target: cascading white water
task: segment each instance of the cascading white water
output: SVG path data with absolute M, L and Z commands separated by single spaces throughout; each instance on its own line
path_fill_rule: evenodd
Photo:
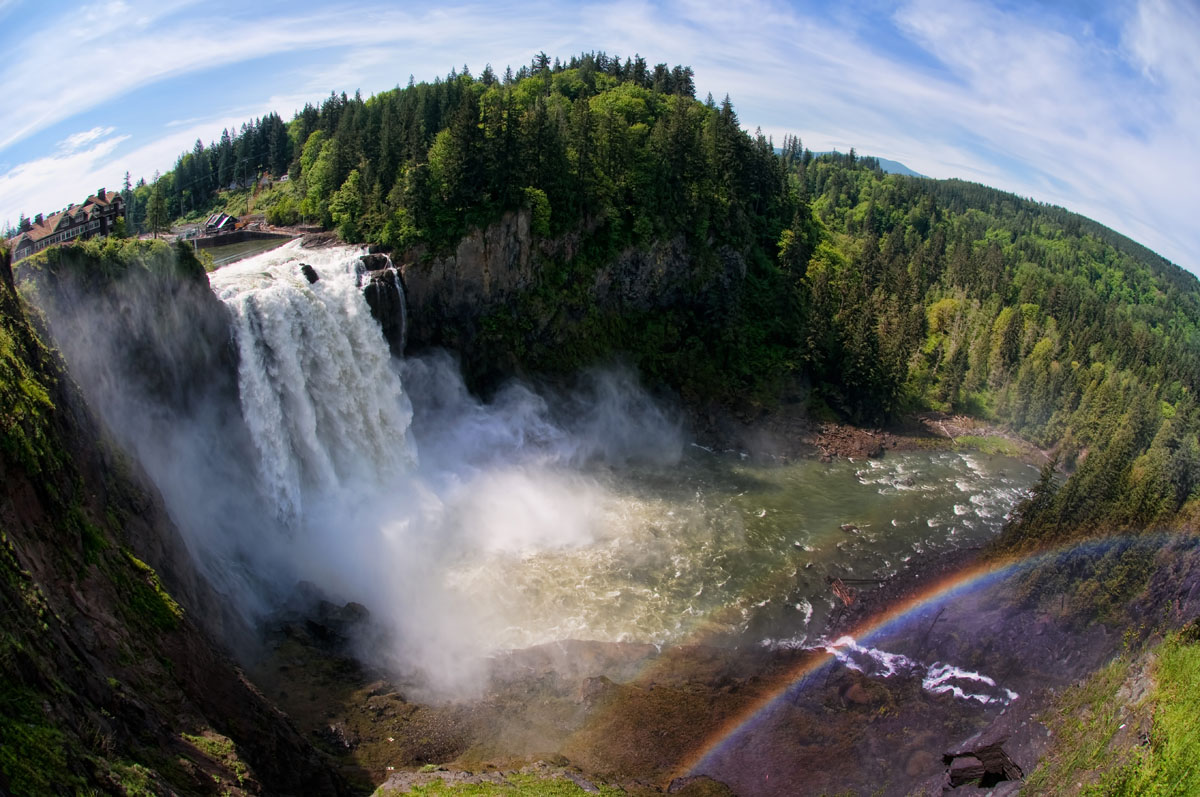
M 411 407 L 391 363 L 388 348 L 357 283 L 358 253 L 349 249 L 303 250 L 291 243 L 264 256 L 220 269 L 209 277 L 213 289 L 234 313 L 240 359 L 239 383 L 243 413 L 258 454 L 261 480 L 280 520 L 292 527 L 303 517 L 306 492 L 325 493 L 355 490 L 364 480 L 385 484 L 415 464 L 416 452 L 408 437 Z M 301 270 L 301 262 L 313 267 L 320 280 L 310 283 Z

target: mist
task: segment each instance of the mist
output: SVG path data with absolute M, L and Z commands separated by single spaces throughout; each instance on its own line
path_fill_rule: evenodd
M 287 604 L 320 596 L 335 603 L 359 602 L 371 616 L 353 643 L 366 663 L 386 668 L 430 698 L 475 694 L 483 685 L 488 657 L 509 645 L 588 635 L 588 628 L 544 614 L 531 618 L 503 576 L 506 566 L 550 553 L 584 549 L 621 533 L 621 496 L 613 493 L 607 473 L 641 464 L 662 467 L 679 461 L 685 440 L 678 420 L 645 392 L 629 368 L 613 367 L 580 373 L 569 387 L 508 383 L 486 402 L 468 393 L 454 357 L 441 351 L 401 360 L 393 357 L 359 290 L 357 250 L 308 251 L 288 246 L 214 273 L 209 286 L 173 283 L 137 269 L 101 291 L 63 274 L 53 300 L 44 302 L 54 335 L 86 397 L 113 435 L 154 480 L 197 565 L 230 609 L 252 626 Z M 321 280 L 311 285 L 299 271 L 299 260 L 314 266 Z M 214 607 L 190 606 L 201 621 Z

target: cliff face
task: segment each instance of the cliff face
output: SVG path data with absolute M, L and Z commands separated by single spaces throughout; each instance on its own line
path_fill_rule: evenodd
M 56 355 L 49 350 L 15 292 L 7 252 L 0 252 L 0 598 L 4 619 L 0 651 L 0 790 L 13 795 L 63 793 L 92 788 L 119 793 L 139 788 L 156 793 L 258 793 L 268 784 L 272 793 L 341 793 L 343 785 L 283 715 L 260 696 L 193 619 L 216 599 L 194 569 L 157 493 L 130 462 L 110 445 Z
M 400 261 L 411 316 L 409 322 L 409 340 L 416 346 L 441 345 L 456 349 L 466 347 L 479 333 L 479 321 L 489 309 L 510 303 L 521 293 L 533 287 L 535 280 L 528 211 L 506 213 L 498 222 L 484 229 L 476 228 L 461 241 L 453 254 L 430 258 L 421 250 L 408 251 Z
M 733 311 L 748 267 L 743 252 L 695 245 L 679 236 L 643 245 L 613 245 L 603 225 L 586 224 L 579 230 L 554 239 L 538 239 L 531 234 L 529 210 L 509 212 L 489 227 L 473 229 L 450 255 L 432 256 L 420 248 L 393 257 L 401 269 L 408 300 L 408 344 L 413 351 L 428 346 L 445 347 L 459 354 L 468 383 L 485 390 L 507 376 L 533 372 L 545 374 L 568 373 L 612 356 L 652 359 L 691 335 L 704 335 L 720 327 Z M 671 325 L 676 340 L 657 340 L 646 332 L 657 324 Z M 639 362 L 643 370 L 654 371 L 653 363 Z M 655 351 L 640 351 L 651 339 Z

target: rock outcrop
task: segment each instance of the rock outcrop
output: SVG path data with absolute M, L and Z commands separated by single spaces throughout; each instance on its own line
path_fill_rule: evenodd
M 386 257 L 378 255 L 367 255 L 362 258 L 368 270 L 363 277 L 363 293 L 374 318 L 378 321 L 384 336 L 393 355 L 403 357 L 406 348 L 408 323 L 407 300 L 403 280 L 398 269 L 394 268 Z

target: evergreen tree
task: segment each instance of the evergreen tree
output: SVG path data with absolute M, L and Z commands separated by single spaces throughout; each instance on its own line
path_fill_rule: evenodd
M 156 239 L 159 233 L 167 229 L 168 212 L 166 198 L 162 189 L 161 180 L 155 180 L 152 187 L 146 213 L 146 219 L 149 230 Z
M 235 176 L 235 153 L 232 139 L 228 129 L 223 129 L 218 148 L 218 188 L 224 189 L 232 186 Z

